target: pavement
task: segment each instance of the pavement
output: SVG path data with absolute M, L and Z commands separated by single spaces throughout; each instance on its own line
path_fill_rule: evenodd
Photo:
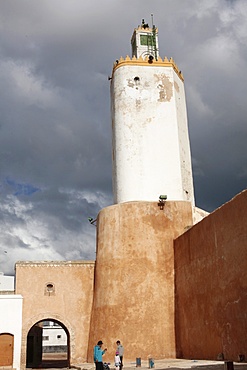
M 223 361 L 196 360 L 175 359 L 171 359 L 155 360 L 154 358 L 154 365 L 153 370 L 175 369 L 182 369 L 205 370 L 224 370 L 224 366 L 225 362 Z M 141 366 L 136 367 L 136 362 L 124 362 L 123 370 L 144 370 L 149 369 L 149 360 L 141 360 Z M 79 370 L 95 370 L 95 367 L 93 363 L 86 363 L 74 367 Z M 234 363 L 234 370 L 247 370 L 247 363 Z M 109 364 L 110 370 L 115 370 L 114 364 Z
M 174 370 L 189 369 L 196 370 L 247 370 L 247 362 L 243 363 L 235 362 L 233 364 L 234 369 L 230 367 L 225 366 L 225 361 L 196 360 L 184 359 L 165 359 L 159 360 L 153 359 L 154 365 L 153 370 L 165 370 L 169 369 Z M 69 369 L 66 366 L 66 361 L 62 360 L 56 360 L 51 361 L 47 360 L 42 362 L 42 369 L 57 370 Z M 136 362 L 131 362 L 125 361 L 124 364 L 123 370 L 145 370 L 149 369 L 149 361 L 141 359 L 141 366 L 136 367 Z M 77 370 L 95 370 L 95 366 L 94 363 L 83 363 L 75 366 L 72 363 L 71 368 Z M 115 370 L 114 362 L 109 365 L 110 370 Z M 0 370 L 4 370 L 1 367 Z
M 196 370 L 229 370 L 225 365 L 225 361 L 196 360 L 172 359 L 154 360 L 154 365 L 153 370 L 168 370 L 166 369 L 179 370 L 183 369 L 185 370 L 189 369 Z M 141 360 L 141 366 L 136 367 L 136 362 L 129 362 L 125 361 L 124 364 L 123 370 L 145 370 L 149 369 L 149 360 Z M 63 363 L 59 361 L 51 363 L 43 364 L 42 369 L 57 370 L 68 369 Z M 72 364 L 71 368 L 77 370 L 95 370 L 95 366 L 94 363 L 84 363 L 74 366 Z M 233 362 L 234 370 L 247 370 L 247 362 Z M 13 368 L 5 366 L 6 367 L 0 367 L 0 370 L 13 370 Z M 113 363 L 109 365 L 110 370 L 116 370 Z

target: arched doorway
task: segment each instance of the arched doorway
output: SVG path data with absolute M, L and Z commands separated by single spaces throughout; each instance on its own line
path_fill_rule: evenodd
M 13 364 L 13 353 L 14 341 L 14 337 L 12 334 L 8 333 L 1 333 L 0 336 L 0 366 L 12 366 Z
M 35 367 L 44 368 L 55 368 L 70 367 L 70 338 L 69 333 L 66 327 L 60 322 L 56 320 L 49 318 L 45 319 L 40 321 L 33 325 L 29 331 L 27 337 L 27 342 L 26 365 L 27 368 Z

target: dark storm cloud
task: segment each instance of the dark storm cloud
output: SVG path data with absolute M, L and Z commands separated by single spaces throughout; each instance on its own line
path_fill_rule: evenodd
M 130 38 L 134 27 L 141 23 L 142 17 L 151 25 L 151 13 L 154 13 L 154 23 L 159 29 L 159 41 L 160 55 L 174 58 L 185 77 L 196 199 L 197 206 L 210 211 L 227 201 L 246 186 L 247 172 L 246 140 L 247 136 L 246 76 L 247 46 L 247 5 L 245 0 L 205 0 L 201 1 L 157 0 L 152 2 L 144 0 L 129 1 L 62 0 L 45 0 L 41 2 L 8 0 L 0 2 L 0 25 L 1 29 L 0 48 L 0 192 L 1 196 L 0 213 L 0 270 L 11 273 L 16 260 L 95 259 L 95 227 L 88 222 L 88 217 L 95 218 L 100 209 L 112 203 L 111 186 L 111 132 L 109 78 L 114 60 L 130 53 Z

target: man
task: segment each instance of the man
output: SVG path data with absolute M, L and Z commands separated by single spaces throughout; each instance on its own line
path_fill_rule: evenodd
M 96 370 L 103 370 L 103 364 L 102 357 L 107 350 L 107 348 L 106 347 L 103 351 L 102 348 L 103 342 L 100 340 L 94 348 L 94 361 L 96 366 Z
M 117 344 L 117 351 L 118 351 L 121 363 L 120 364 L 120 370 L 122 370 L 123 364 L 123 360 L 124 348 L 120 341 L 119 340 L 115 343 Z

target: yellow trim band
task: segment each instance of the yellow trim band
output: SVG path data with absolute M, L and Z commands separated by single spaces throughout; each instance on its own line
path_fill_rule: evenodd
M 130 65 L 147 66 L 151 66 L 149 67 L 155 66 L 168 67 L 172 67 L 173 69 L 181 80 L 184 81 L 184 78 L 182 73 L 178 68 L 176 64 L 173 59 L 174 58 L 170 58 L 170 61 L 166 56 L 163 61 L 162 57 L 158 57 L 158 60 L 153 59 L 150 63 L 148 58 L 147 56 L 144 60 L 141 56 L 138 59 L 134 56 L 132 59 L 127 55 L 125 59 L 122 57 L 114 63 L 112 73 L 112 77 L 115 70 L 124 65 Z

